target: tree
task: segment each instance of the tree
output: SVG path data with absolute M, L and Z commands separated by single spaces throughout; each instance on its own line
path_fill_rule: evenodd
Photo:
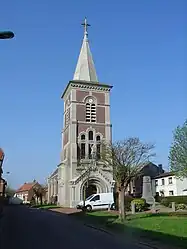
M 38 204 L 38 200 L 40 200 L 40 203 L 42 206 L 43 202 L 43 198 L 46 193 L 46 188 L 40 185 L 37 185 L 33 187 L 33 191 L 35 196 L 37 200 L 37 204 Z
M 123 222 L 126 216 L 125 194 L 130 183 L 133 179 L 141 174 L 141 170 L 149 161 L 150 157 L 154 156 L 156 154 L 151 153 L 154 145 L 146 143 L 142 143 L 139 138 L 134 137 L 128 138 L 114 143 L 106 144 L 108 143 L 103 144 L 102 149 L 102 159 L 106 164 L 112 168 L 114 180 L 116 181 L 116 187 L 119 194 L 119 204 L 120 218 Z
M 7 186 L 5 190 L 6 195 L 9 197 L 13 197 L 16 191 L 9 186 Z
M 175 172 L 178 177 L 187 177 L 187 119 L 182 126 L 179 126 L 174 130 L 173 135 L 173 142 L 170 148 L 169 158 L 169 162 L 171 171 Z

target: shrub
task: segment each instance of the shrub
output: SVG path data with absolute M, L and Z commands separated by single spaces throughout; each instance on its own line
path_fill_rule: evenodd
M 144 211 L 146 208 L 146 203 L 145 199 L 141 199 L 143 198 L 139 199 L 135 199 L 131 201 L 135 204 L 135 210 L 138 212 Z
M 183 210 L 187 209 L 187 206 L 186 205 L 181 203 L 182 204 L 177 204 L 176 207 L 177 210 Z
M 169 207 L 170 203 L 168 199 L 167 198 L 163 198 L 160 203 L 165 206 L 168 207 Z
M 160 197 L 159 199 L 161 204 L 168 207 L 170 204 L 170 203 L 175 202 L 177 204 L 183 204 L 187 205 L 187 196 L 171 196 L 167 197 Z

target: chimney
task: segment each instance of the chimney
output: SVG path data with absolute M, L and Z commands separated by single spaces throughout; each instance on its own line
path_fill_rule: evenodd
M 159 175 L 160 174 L 164 172 L 163 169 L 162 164 L 158 164 L 159 171 Z

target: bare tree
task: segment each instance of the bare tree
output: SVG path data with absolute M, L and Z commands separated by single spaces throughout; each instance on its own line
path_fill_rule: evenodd
M 38 200 L 40 200 L 40 204 L 43 205 L 43 197 L 45 196 L 46 192 L 46 191 L 45 187 L 41 186 L 42 185 L 38 185 L 33 188 L 33 189 L 35 197 L 36 197 L 37 203 L 38 205 Z
M 154 148 L 153 144 L 146 143 L 142 143 L 139 138 L 132 137 L 113 143 L 104 143 L 102 146 L 102 159 L 105 163 L 107 165 L 112 168 L 114 180 L 116 181 L 116 187 L 119 194 L 119 203 L 120 217 L 123 222 L 126 217 L 125 194 L 130 183 L 133 179 L 141 174 L 141 170 L 148 162 L 150 158 L 156 154 L 151 153 Z

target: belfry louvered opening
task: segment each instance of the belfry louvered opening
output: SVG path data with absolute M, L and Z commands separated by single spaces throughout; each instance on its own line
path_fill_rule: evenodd
M 93 103 L 94 104 L 86 103 L 86 122 L 96 122 L 96 105 Z

